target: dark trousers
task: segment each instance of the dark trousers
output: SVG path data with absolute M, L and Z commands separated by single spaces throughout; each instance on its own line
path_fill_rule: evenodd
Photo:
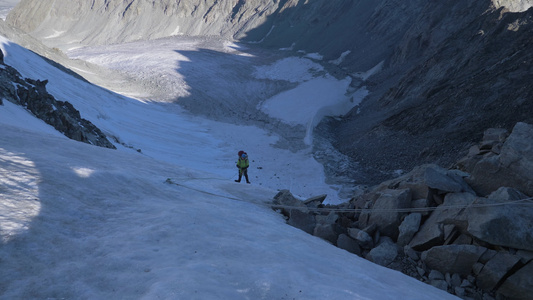
M 239 176 L 237 181 L 236 179 L 236 182 L 240 182 L 243 175 L 244 175 L 247 183 L 250 183 L 249 180 L 247 172 L 247 168 L 243 169 L 239 169 Z

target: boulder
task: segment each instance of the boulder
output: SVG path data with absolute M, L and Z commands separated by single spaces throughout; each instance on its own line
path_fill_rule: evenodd
M 482 140 L 482 144 L 490 144 L 494 145 L 496 143 L 501 143 L 505 142 L 505 141 L 509 135 L 509 131 L 503 128 L 488 128 L 484 133 Z
M 335 228 L 333 224 L 317 224 L 314 229 L 313 231 L 313 235 L 321 238 L 328 241 L 334 245 L 338 238 L 338 234 L 335 230 Z
M 512 275 L 506 279 L 497 291 L 499 293 L 510 299 L 517 300 L 527 300 L 531 299 L 533 288 L 533 261 L 524 266 Z
M 429 284 L 437 288 L 442 290 L 447 291 L 448 287 L 448 283 L 444 280 L 440 279 L 435 279 L 437 280 L 430 280 Z
M 517 189 L 529 195 L 533 195 L 533 125 L 520 122 L 518 122 L 515 126 L 512 132 L 506 140 L 501 150 L 500 160 L 503 166 L 504 167 L 510 169 L 513 174 L 513 179 L 517 180 L 518 184 Z
M 419 232 L 415 234 L 415 235 L 409 244 L 410 247 L 418 251 L 426 250 L 434 246 L 441 245 L 443 244 L 444 240 L 443 225 L 436 222 L 437 217 L 430 217 L 422 226 Z
M 487 195 L 503 186 L 511 187 L 515 188 L 528 195 L 533 195 L 533 126 L 522 122 L 518 122 L 513 129 L 500 150 L 500 155 L 491 155 L 484 157 L 476 163 L 470 164 L 465 164 L 465 166 L 471 166 L 466 171 L 471 173 L 471 177 L 466 180 L 475 191 L 482 195 Z
M 444 280 L 445 278 L 444 274 L 436 270 L 431 270 L 429 274 L 428 275 L 428 279 L 431 280 Z
M 318 224 L 327 225 L 331 225 L 335 224 L 339 217 L 339 216 L 336 212 L 332 211 L 329 214 L 325 215 L 317 215 L 316 217 L 316 221 Z
M 447 245 L 443 246 L 437 246 L 423 252 L 420 259 L 431 269 L 437 270 L 443 273 L 456 273 L 465 276 L 471 273 L 472 267 L 487 249 L 483 247 L 471 245 Z
M 403 247 L 404 254 L 408 257 L 414 261 L 418 261 L 420 258 L 416 251 L 412 249 L 412 248 L 407 245 Z
M 358 243 L 362 248 L 369 249 L 373 248 L 374 244 L 372 237 L 365 231 L 357 228 L 348 228 L 348 235 L 352 238 L 358 242 Z
M 425 184 L 424 175 L 427 168 L 440 168 L 434 164 L 426 164 L 420 166 L 414 167 L 412 171 L 401 176 L 384 182 L 377 186 L 374 190 L 374 192 L 378 192 L 389 189 L 397 189 L 401 190 L 406 189 L 410 189 L 412 194 L 412 199 L 422 199 L 427 197 L 428 189 L 426 182 Z
M 499 253 L 486 263 L 477 276 L 476 285 L 481 288 L 485 290 L 492 290 L 497 287 L 497 285 L 512 268 L 520 261 L 520 257 L 518 256 L 503 252 L 499 252 Z
M 430 211 L 428 208 L 429 207 L 427 199 L 417 199 L 411 201 L 411 208 L 416 209 L 424 216 L 425 216 L 429 215 Z
M 339 235 L 336 230 L 336 222 L 339 218 L 338 214 L 333 211 L 326 215 L 319 215 L 315 216 L 316 224 L 315 228 L 312 235 L 319 237 L 332 243 L 334 245 L 337 240 Z
M 420 213 L 411 213 L 405 217 L 399 228 L 398 245 L 402 247 L 408 244 L 414 236 L 419 230 L 422 216 Z
M 294 197 L 290 191 L 285 189 L 280 191 L 274 196 L 272 208 L 275 209 L 281 209 L 282 214 L 286 216 L 290 216 L 290 210 L 296 209 L 306 213 L 308 212 L 307 206 L 300 200 Z M 286 208 L 290 206 L 292 208 Z
M 510 203 L 527 197 L 516 190 L 508 188 L 500 188 L 487 198 L 479 198 L 473 203 L 477 205 L 488 205 L 485 207 L 473 207 L 467 208 L 463 214 L 463 218 L 468 220 L 467 232 L 471 235 L 482 241 L 495 245 L 508 247 L 525 250 L 533 251 L 533 219 L 533 206 L 521 205 L 516 203 L 507 205 L 500 205 L 503 203 Z
M 338 247 L 347 251 L 355 254 L 359 256 L 361 256 L 361 249 L 357 241 L 356 241 L 347 235 L 345 234 L 340 234 L 337 240 L 337 247 Z
M 469 192 L 472 190 L 470 188 L 458 174 L 451 172 L 436 166 L 427 168 L 424 175 L 425 182 L 428 187 L 434 189 L 438 190 L 442 192 L 449 193 Z
M 316 226 L 316 221 L 314 216 L 306 212 L 304 212 L 298 209 L 292 209 L 290 210 L 289 211 L 289 218 L 287 222 L 287 223 L 292 226 L 302 230 L 310 234 L 313 234 Z
M 322 204 L 325 199 L 326 199 L 327 195 L 326 194 L 322 194 L 324 195 L 321 195 L 309 198 L 303 201 L 303 202 L 306 206 L 315 208 Z
M 387 266 L 392 263 L 398 254 L 398 249 L 397 245 L 393 242 L 391 238 L 385 236 L 381 237 L 380 241 L 377 247 L 373 248 L 367 255 L 365 258 L 373 262 L 382 266 Z
M 378 229 L 382 235 L 388 236 L 394 239 L 397 239 L 399 232 L 398 228 L 401 222 L 401 218 L 407 213 L 403 212 L 398 212 L 397 209 L 404 209 L 410 207 L 411 199 L 411 193 L 410 189 L 405 189 L 403 190 L 388 190 L 382 191 L 379 198 L 375 202 L 370 213 L 368 223 L 369 225 L 376 224 Z
M 460 228 L 466 228 L 467 224 L 465 218 L 462 214 L 464 208 L 475 201 L 476 197 L 470 193 L 449 193 L 446 196 L 443 204 L 437 207 L 436 209 L 424 223 L 409 244 L 414 249 L 418 251 L 426 250 L 434 246 L 441 245 L 444 243 L 444 224 L 452 224 Z

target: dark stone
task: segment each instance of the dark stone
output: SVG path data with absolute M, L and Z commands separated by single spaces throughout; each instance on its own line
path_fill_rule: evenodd
M 441 246 L 434 247 L 422 253 L 421 260 L 431 269 L 439 270 L 442 273 L 455 273 L 466 276 L 471 273 L 473 264 L 477 263 L 482 254 L 487 250 L 486 248 L 472 245 L 447 245 Z
M 532 295 L 533 287 L 533 261 L 524 266 L 508 278 L 505 281 L 497 291 L 510 299 L 519 300 L 530 300 Z
M 501 252 L 487 262 L 480 272 L 477 278 L 476 282 L 477 286 L 485 290 L 493 290 L 513 267 L 520 261 L 520 257 L 507 253 Z
M 312 215 L 302 211 L 298 209 L 291 209 L 289 212 L 289 219 L 287 223 L 292 226 L 302 230 L 308 233 L 309 234 L 313 234 L 316 224 L 315 217 Z
M 347 235 L 345 234 L 340 234 L 337 240 L 337 247 L 338 247 L 347 251 L 355 254 L 359 256 L 361 256 L 361 249 L 358 243 L 353 239 Z

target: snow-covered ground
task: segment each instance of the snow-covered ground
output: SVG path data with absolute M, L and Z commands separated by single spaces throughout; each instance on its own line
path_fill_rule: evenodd
M 114 91 L 94 86 L 56 69 L 33 53 L 0 36 L 0 45 L 5 55 L 5 62 L 19 70 L 25 77 L 49 80 L 47 90 L 59 100 L 71 102 L 88 119 L 105 132 L 119 150 L 104 149 L 69 140 L 20 107 L 5 101 L 0 110 L 0 297 L 4 299 L 456 299 L 450 295 L 397 272 L 378 266 L 285 224 L 284 219 L 267 205 L 279 189 L 288 189 L 302 198 L 326 193 L 330 202 L 343 201 L 338 195 L 339 187 L 326 184 L 322 166 L 314 160 L 309 146 L 296 151 L 277 146 L 280 137 L 274 132 L 258 126 L 216 121 L 193 115 L 169 100 L 196 95 L 201 88 L 207 90 L 199 101 L 209 109 L 210 96 L 219 92 L 229 99 L 233 91 L 208 90 L 214 86 L 224 86 L 235 80 L 225 69 L 245 70 L 255 78 L 230 87 L 248 95 L 255 91 L 245 83 L 281 80 L 284 91 L 249 104 L 239 114 L 249 110 L 280 122 L 280 127 L 289 128 L 295 123 L 308 130 L 327 110 L 339 114 L 359 101 L 347 93 L 349 79 L 335 79 L 324 72 L 319 65 L 306 58 L 285 58 L 255 67 L 254 56 L 238 45 L 224 42 L 206 50 L 202 41 L 172 39 L 96 48 L 73 49 L 69 55 L 125 73 L 124 77 L 103 78 Z M 237 173 L 234 165 L 238 150 L 247 150 L 251 159 L 251 185 L 234 183 Z M 157 92 L 161 88 L 165 97 L 149 97 Z M 132 78 L 132 82 L 119 83 L 118 78 Z M 304 104 L 305 113 L 295 110 Z M 168 177 L 177 184 L 164 183 Z M 364 90 L 354 94 L 364 97 Z M 302 102 L 302 94 L 310 101 Z
M 0 109 L 0 233 L 2 240 L 0 251 L 0 295 L 6 299 L 455 299 L 450 295 L 395 271 L 378 266 L 285 224 L 284 219 L 265 204 L 276 194 L 275 189 L 232 182 L 233 153 L 226 153 L 233 145 L 228 141 L 244 132 L 257 138 L 246 149 L 267 148 L 274 138 L 257 128 L 216 123 L 188 115 L 178 109 L 133 100 L 90 85 L 61 73 L 32 53 L 4 39 L 0 42 L 6 55 L 6 63 L 16 67 L 28 77 L 50 79 L 49 90 L 62 100 L 68 100 L 108 133 L 139 146 L 151 156 L 121 146 L 119 150 L 104 149 L 69 140 L 32 116 L 22 108 L 7 102 Z M 302 163 L 302 173 L 319 167 L 310 160 Z M 165 183 L 171 177 L 178 185 Z M 305 178 L 312 179 L 312 174 L 301 174 Z

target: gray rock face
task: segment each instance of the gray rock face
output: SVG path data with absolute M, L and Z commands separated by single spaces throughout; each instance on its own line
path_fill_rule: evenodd
M 472 271 L 472 267 L 486 250 L 486 248 L 472 245 L 447 245 L 445 246 L 440 246 L 434 247 L 422 253 L 421 259 L 426 263 L 429 268 L 437 270 L 443 273 L 456 273 L 464 276 L 468 275 Z
M 273 208 L 276 208 L 277 206 L 281 206 L 282 213 L 286 216 L 289 216 L 292 209 L 295 208 L 304 212 L 307 213 L 308 210 L 305 204 L 301 201 L 295 198 L 289 190 L 281 190 L 278 194 L 274 196 L 273 204 Z
M 398 245 L 402 247 L 408 245 L 413 237 L 418 231 L 420 226 L 422 215 L 419 213 L 412 213 L 405 217 L 401 224 L 399 228 Z
M 398 248 L 394 242 L 388 237 L 382 237 L 379 244 L 368 253 L 366 257 L 369 260 L 383 266 L 386 266 L 393 262 L 398 254 Z
M 395 211 L 396 209 L 409 208 L 411 201 L 411 191 L 407 189 L 405 190 L 386 190 L 381 192 L 381 196 L 375 201 L 371 211 L 368 223 L 370 225 L 375 224 L 381 233 L 394 239 L 397 239 L 399 233 L 398 228 L 401 222 L 401 217 L 407 213 Z
M 391 64 L 397 61 L 396 67 L 401 68 L 401 62 L 412 62 L 412 68 L 396 76 L 400 78 L 385 89 L 377 88 L 358 109 L 339 122 L 331 121 L 329 133 L 337 137 L 336 145 L 346 154 L 368 167 L 367 172 L 379 181 L 386 179 L 382 172 L 391 172 L 396 169 L 410 169 L 423 163 L 434 162 L 440 165 L 449 165 L 465 154 L 461 151 L 479 139 L 479 134 L 487 128 L 498 127 L 509 130 L 518 122 L 533 123 L 533 116 L 527 112 L 533 111 L 533 102 L 525 99 L 533 99 L 533 93 L 530 68 L 520 63 L 524 61 L 532 62 L 533 53 L 524 53 L 520 50 L 527 46 L 533 34 L 533 23 L 523 24 L 520 20 L 532 18 L 533 10 L 517 14 L 484 13 L 483 1 L 470 2 L 462 1 L 452 4 L 446 3 L 449 16 L 434 4 L 419 14 L 419 19 L 405 35 L 402 41 L 395 49 Z M 390 79 L 385 72 L 372 79 L 381 82 Z M 509 57 L 518 54 L 506 62 L 501 61 L 502 57 Z M 503 96 L 506 100 L 506 106 L 499 106 Z M 434 40 L 436 36 L 444 37 L 444 41 Z M 429 29 L 427 24 L 436 25 Z M 506 80 L 501 78 L 511 76 Z
M 531 171 L 533 168 L 533 125 L 518 122 L 515 126 L 503 145 L 500 151 L 501 155 L 491 155 L 482 157 L 479 161 L 466 170 L 473 175 L 467 181 L 480 194 L 487 195 L 502 186 L 506 186 L 513 187 L 529 195 L 533 195 L 533 175 Z
M 485 265 L 478 275 L 476 285 L 486 290 L 492 290 L 497 287 L 497 286 L 506 274 L 520 261 L 520 257 L 506 253 L 499 253 L 489 261 Z
M 311 215 L 298 209 L 291 209 L 289 212 L 289 219 L 287 223 L 292 226 L 302 230 L 310 234 L 313 234 L 316 226 L 316 222 L 314 216 Z
M 358 243 L 353 239 L 347 235 L 345 234 L 340 234 L 337 241 L 337 246 L 340 248 L 355 254 L 359 256 L 361 255 L 361 249 Z
M 502 294 L 511 299 L 522 300 L 526 300 L 531 299 L 531 291 L 533 291 L 533 263 L 529 262 L 526 266 L 519 270 L 507 279 L 497 291 Z
M 453 224 L 460 227 L 466 228 L 468 223 L 461 216 L 462 208 L 474 202 L 476 197 L 470 193 L 452 193 L 446 195 L 443 205 L 439 206 L 424 223 L 409 244 L 413 249 L 421 251 L 426 250 L 434 246 L 442 245 L 444 242 L 444 223 Z
M 468 226 L 467 231 L 473 236 L 490 244 L 532 251 L 533 251 L 533 220 L 533 207 L 526 205 L 502 205 L 502 203 L 514 201 L 527 198 L 526 196 L 515 190 L 507 188 L 501 188 L 486 198 L 481 198 L 473 203 L 478 205 L 482 204 L 489 206 L 481 207 L 467 208 L 463 215 L 468 221 Z
M 374 245 L 374 243 L 372 237 L 366 232 L 360 229 L 356 228 L 348 228 L 348 235 L 355 240 L 356 240 L 361 247 L 367 249 L 371 249 Z
M 463 185 L 459 182 L 455 180 L 448 176 L 447 177 L 446 171 L 441 168 L 427 168 L 425 174 L 425 181 L 428 187 L 439 190 L 445 192 L 453 192 L 457 193 L 463 191 Z

